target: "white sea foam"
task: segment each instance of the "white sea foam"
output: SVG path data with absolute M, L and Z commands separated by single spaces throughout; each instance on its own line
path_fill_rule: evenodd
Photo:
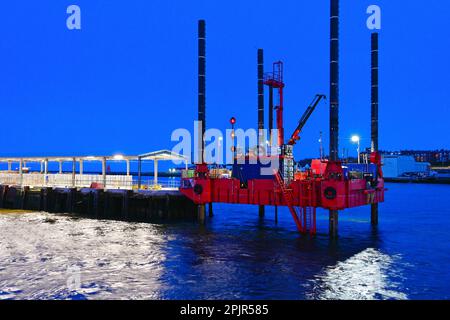
M 344 261 L 340 261 L 335 265 L 327 268 L 313 279 L 311 284 L 312 290 L 307 296 L 310 299 L 337 300 L 364 300 L 387 299 L 396 299 L 403 300 L 408 299 L 407 295 L 396 289 L 397 285 L 391 278 L 399 275 L 392 268 L 395 260 L 401 258 L 398 256 L 390 256 L 383 253 L 376 249 L 369 248 Z
M 0 220 L 0 266 L 6 266 L 0 269 L 0 299 L 46 299 L 50 298 L 69 299 L 77 295 L 97 299 L 129 296 L 152 299 L 158 298 L 161 263 L 165 261 L 164 248 L 168 239 L 151 224 L 129 224 L 125 222 L 82 219 L 75 221 L 69 216 L 57 216 L 45 213 L 32 213 L 2 216 Z M 71 289 L 66 283 L 73 278 L 82 280 L 77 289 Z M 73 274 L 69 270 L 79 270 L 79 274 Z

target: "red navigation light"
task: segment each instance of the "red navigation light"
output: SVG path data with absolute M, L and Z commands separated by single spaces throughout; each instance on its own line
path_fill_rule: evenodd
M 230 120 L 230 122 L 233 126 L 236 122 L 236 120 L 233 116 Z

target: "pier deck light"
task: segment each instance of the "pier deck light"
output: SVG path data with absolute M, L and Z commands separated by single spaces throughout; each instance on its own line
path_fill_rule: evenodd
M 116 154 L 118 155 L 114 155 L 113 158 L 115 160 L 124 160 L 124 156 L 120 154 Z
M 358 135 L 354 135 L 351 137 L 351 141 L 354 143 L 358 143 L 360 141 L 360 137 Z

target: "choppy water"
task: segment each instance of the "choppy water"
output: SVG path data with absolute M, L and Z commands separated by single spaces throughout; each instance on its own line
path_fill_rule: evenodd
M 450 186 L 390 184 L 386 203 L 380 206 L 380 227 L 372 229 L 369 222 L 370 213 L 368 208 L 358 208 L 340 214 L 340 240 L 332 244 L 327 237 L 327 212 L 319 212 L 319 234 L 316 239 L 300 238 L 288 212 L 280 209 L 278 226 L 274 223 L 272 210 L 267 208 L 265 220 L 258 219 L 257 207 L 245 206 L 215 205 L 215 214 L 206 227 L 200 227 L 194 223 L 175 223 L 163 225 L 91 220 L 43 213 L 11 214 L 0 214 L 0 299 L 217 299 L 450 299 L 450 210 L 445 202 L 450 198 Z

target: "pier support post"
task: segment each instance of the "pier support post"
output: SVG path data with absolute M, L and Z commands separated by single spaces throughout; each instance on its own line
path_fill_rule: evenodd
M 259 207 L 259 217 L 262 218 L 265 216 L 265 206 L 261 205 Z
M 51 205 L 52 210 L 49 210 L 49 212 L 68 212 L 68 203 L 70 199 L 69 198 L 70 196 L 62 191 L 62 195 L 57 188 L 53 193 L 52 203 L 52 207 Z M 64 198 L 65 195 L 65 202 L 63 202 L 61 198 Z
M 76 198 L 76 193 L 77 189 L 76 188 L 72 188 L 68 190 L 66 206 L 66 209 L 68 213 L 73 213 L 74 211 L 74 206 Z
M 209 217 L 213 217 L 214 213 L 213 212 L 213 204 L 211 203 L 207 204 L 209 205 L 208 211 L 209 213 Z
M 13 206 L 14 209 L 22 209 L 22 205 L 23 199 L 24 189 L 22 188 L 14 188 L 15 190 L 14 196 L 15 194 L 15 196 L 13 200 L 14 205 Z
M 338 211 L 336 210 L 329 210 L 329 236 L 334 239 L 338 237 Z
M 103 216 L 105 217 L 109 217 L 109 202 L 110 194 L 108 192 L 104 192 L 104 197 L 103 195 L 104 201 Z
M 106 187 L 106 157 L 103 157 L 102 162 L 102 172 L 103 188 L 105 191 Z
M 171 206 L 172 202 L 169 195 L 166 195 L 165 198 L 165 218 L 170 219 L 171 219 L 172 212 L 172 208 Z
M 27 186 L 25 186 L 21 192 L 20 209 L 22 209 L 22 210 L 26 208 L 27 196 L 28 193 L 30 188 Z
M 39 210 L 42 211 L 47 211 L 45 210 L 46 194 L 46 189 L 44 188 L 40 190 L 40 203 Z
M 23 169 L 24 163 L 23 159 L 20 159 L 19 166 L 20 182 L 21 189 L 23 186 Z
M 87 195 L 87 208 L 85 212 L 82 213 L 85 214 L 89 216 L 92 216 L 93 212 L 93 207 L 94 197 L 92 191 L 90 191 Z
M 1 185 L 0 200 L 0 208 L 4 208 L 5 201 L 6 199 L 9 187 L 10 186 L 4 185 L 2 187 Z
M 154 186 L 156 187 L 158 183 L 158 161 L 156 158 L 154 161 Z
M 54 196 L 54 190 L 51 188 L 48 187 L 44 189 L 46 191 L 44 192 L 43 205 L 44 209 L 43 210 L 47 212 L 52 212 L 54 207 L 54 200 L 53 202 Z
M 100 213 L 99 209 L 100 205 L 99 206 L 101 196 L 103 195 L 103 190 L 94 190 L 93 193 L 93 215 L 97 218 L 99 217 L 99 213 Z
M 84 171 L 83 165 L 84 163 L 82 159 L 80 159 L 79 162 L 79 172 L 80 176 L 83 175 L 83 171 Z
M 205 224 L 205 205 L 198 205 L 197 208 L 197 216 L 199 224 Z
M 51 188 L 42 188 L 40 191 L 40 211 L 43 211 L 48 212 L 49 193 L 51 192 Z
M 142 162 L 142 158 L 140 157 L 138 157 L 138 190 L 140 190 L 141 186 L 141 178 Z
M 45 159 L 44 162 L 44 179 L 43 184 L 46 185 L 47 185 L 48 181 L 48 159 Z
M 76 183 L 76 160 L 77 159 L 73 158 L 72 165 L 72 188 L 74 188 Z
M 62 174 L 63 172 L 63 171 L 62 167 L 63 163 L 62 161 L 59 161 L 59 174 Z
M 128 220 L 129 218 L 129 198 L 131 197 L 133 193 L 132 191 L 128 190 L 123 193 L 122 206 L 122 217 L 123 219 Z

